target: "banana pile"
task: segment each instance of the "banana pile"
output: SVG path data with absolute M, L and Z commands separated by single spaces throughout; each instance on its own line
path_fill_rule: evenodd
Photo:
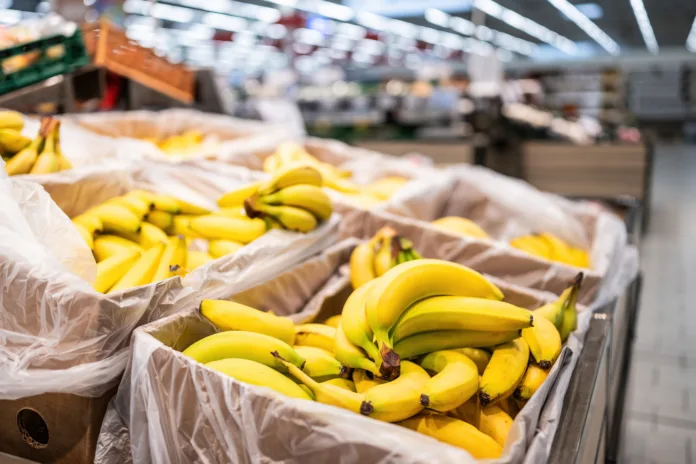
M 296 325 L 289 319 L 229 301 L 203 300 L 200 311 L 220 331 L 194 343 L 183 351 L 184 355 L 243 382 L 269 388 L 290 397 L 316 401 L 411 429 L 466 450 L 476 458 L 496 458 L 500 456 L 515 416 L 542 384 L 561 351 L 562 343 L 577 324 L 576 300 L 583 274 L 555 301 L 532 312 L 504 302 L 501 291 L 481 275 L 466 267 L 440 260 L 421 259 L 400 264 L 355 290 L 346 301 L 341 315 L 331 317 L 323 324 L 311 323 Z
M 198 130 L 189 130 L 177 135 L 171 136 L 162 140 L 155 138 L 145 138 L 141 140 L 148 141 L 156 145 L 167 154 L 173 156 L 184 156 L 189 155 L 196 151 L 203 142 L 205 136 Z
M 302 146 L 288 142 L 280 145 L 275 152 L 266 158 L 263 163 L 263 168 L 266 173 L 273 174 L 279 171 L 286 169 L 290 166 L 307 165 L 316 169 L 322 174 L 324 187 L 340 192 L 349 202 L 361 207 L 369 208 L 388 200 L 407 183 L 408 179 L 397 176 L 390 176 L 379 179 L 368 185 L 358 185 L 349 179 L 353 176 L 350 172 L 338 168 L 330 164 L 320 161 L 309 153 Z
M 1 111 L 0 116 L 0 152 L 6 163 L 5 169 L 9 175 L 32 174 L 47 174 L 67 170 L 72 168 L 70 161 L 64 156 L 60 147 L 60 121 L 47 117 L 43 118 L 38 135 L 32 140 L 20 134 L 24 124 L 22 114 L 10 111 Z
M 574 247 L 552 234 L 548 233 L 540 233 L 518 237 L 510 241 L 510 245 L 516 248 L 538 257 L 562 263 L 581 268 L 590 268 L 590 260 L 588 252 L 579 248 Z
M 488 239 L 489 238 L 488 234 L 477 224 L 469 219 L 455 216 L 447 216 L 435 220 L 431 222 L 433 226 L 441 230 L 465 237 L 480 238 Z
M 352 287 L 356 289 L 368 282 L 384 274 L 393 267 L 399 264 L 421 258 L 420 254 L 414 249 L 411 241 L 398 235 L 394 229 L 388 226 L 379 230 L 372 239 L 357 246 L 353 251 L 350 258 L 350 272 Z

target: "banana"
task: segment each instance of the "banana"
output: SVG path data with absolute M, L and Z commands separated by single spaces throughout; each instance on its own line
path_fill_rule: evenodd
M 29 173 L 38 157 L 38 152 L 46 137 L 40 132 L 37 136 L 28 146 L 17 153 L 6 163 L 5 167 L 6 171 L 9 176 L 24 174 Z
M 559 331 L 562 342 L 565 342 L 569 336 L 577 327 L 577 291 L 572 293 L 563 305 L 563 317 Z
M 295 327 L 295 345 L 310 346 L 321 348 L 331 353 L 334 353 L 334 342 L 336 335 L 336 329 L 322 324 L 309 323 L 311 324 L 300 324 Z
M 520 336 L 518 331 L 511 331 L 507 332 L 499 331 L 494 332 L 463 330 L 440 330 L 442 331 L 423 332 L 404 339 L 395 344 L 394 351 L 399 355 L 401 359 L 407 359 L 411 358 L 434 351 L 443 350 L 472 347 L 490 347 L 511 341 Z
M 245 207 L 247 214 L 250 218 L 262 218 L 269 217 L 279 223 L 283 229 L 306 233 L 316 228 L 318 222 L 314 215 L 303 209 L 290 206 L 275 206 L 262 204 L 253 198 L 245 201 Z
M 17 111 L 7 110 L 0 110 L 0 128 L 4 129 L 8 129 L 17 131 L 21 131 L 24 127 L 24 122 L 23 115 Z
M 569 287 L 564 290 L 558 299 L 539 308 L 538 308 L 532 312 L 535 317 L 535 321 L 541 318 L 544 318 L 553 323 L 556 328 L 560 329 L 563 318 L 563 305 L 568 298 L 573 288 L 574 287 Z
M 510 245 L 515 248 L 522 250 L 529 254 L 546 259 L 549 259 L 550 253 L 549 245 L 537 235 L 528 235 L 524 236 L 518 237 L 510 241 Z
M 208 252 L 211 256 L 215 258 L 219 258 L 226 255 L 235 253 L 245 246 L 244 244 L 230 240 L 210 240 L 208 246 Z
M 78 223 L 74 223 L 75 228 L 76 228 L 89 248 L 92 250 L 94 249 L 94 243 L 93 236 L 85 227 Z
M 471 359 L 477 366 L 479 375 L 482 375 L 484 371 L 490 360 L 491 356 L 488 352 L 484 350 L 479 348 L 468 347 L 466 348 L 460 348 L 452 350 L 465 355 Z
M 469 452 L 475 459 L 491 459 L 498 458 L 502 455 L 503 449 L 494 439 L 477 430 L 474 426 L 458 419 L 438 414 L 430 414 L 424 413 L 403 421 L 398 424 L 409 429 L 413 430 Z
M 353 291 L 346 301 L 343 308 L 341 322 L 341 328 L 347 339 L 354 345 L 363 349 L 371 359 L 379 363 L 381 360 L 379 352 L 376 346 L 373 342 L 373 334 L 371 329 L 367 322 L 365 311 L 366 300 L 373 285 L 374 284 L 370 283 Z M 392 363 L 398 364 L 398 360 L 391 360 Z
M 367 320 L 374 333 L 383 358 L 388 355 L 392 344 L 389 336 L 389 332 L 407 308 L 415 302 L 428 297 L 438 295 L 465 296 L 502 300 L 504 294 L 481 274 L 467 267 L 445 261 L 430 259 L 421 259 L 402 264 L 391 269 L 378 280 L 371 290 L 366 305 Z
M 161 243 L 154 246 L 142 254 L 138 259 L 120 280 L 111 288 L 110 293 L 144 285 L 151 282 L 164 249 L 165 245 Z
M 356 289 L 368 282 L 376 278 L 374 267 L 374 256 L 375 258 L 374 248 L 371 242 L 364 242 L 356 247 L 351 254 L 350 261 L 350 275 L 352 287 Z
M 354 194 L 361 193 L 361 189 L 354 183 L 339 176 L 324 165 L 316 167 L 321 173 L 323 180 L 323 186 L 342 193 Z
M 215 259 L 215 258 L 210 255 L 206 252 L 198 251 L 194 251 L 192 250 L 188 252 L 187 263 L 186 268 L 190 271 L 202 266 Z
M 375 375 L 379 375 L 379 370 L 373 361 L 367 358 L 366 354 L 358 347 L 354 345 L 348 340 L 340 324 L 336 329 L 336 333 L 333 352 L 336 359 L 344 366 L 352 368 L 367 370 Z
M 571 248 L 570 252 L 572 260 L 569 264 L 573 265 L 580 268 L 590 268 L 590 258 L 588 252 L 584 250 L 577 248 Z
M 437 374 L 428 380 L 420 397 L 421 406 L 440 412 L 447 412 L 460 406 L 476 394 L 479 386 L 479 377 L 477 365 L 466 356 L 460 353 L 453 351 L 444 350 L 431 353 L 424 358 L 419 365 L 428 371 Z
M 393 241 L 395 237 L 386 236 L 379 241 L 379 247 L 374 256 L 374 271 L 376 276 L 379 277 L 383 275 L 394 266 Z
M 394 328 L 390 337 L 395 343 L 407 337 L 418 333 L 436 330 L 452 330 L 456 329 L 486 331 L 510 331 L 532 327 L 533 321 L 532 312 L 522 308 L 500 301 L 477 298 L 450 296 L 436 296 L 421 300 L 412 305 L 403 314 Z
M 334 378 L 320 383 L 326 385 L 332 385 L 352 392 L 356 392 L 356 387 L 353 381 L 347 379 L 341 378 Z
M 222 208 L 210 214 L 237 218 L 248 218 L 244 209 L 243 206 L 237 206 L 233 207 Z
M 61 171 L 72 169 L 72 164 L 67 157 L 63 154 L 62 149 L 60 145 L 60 125 L 61 123 L 58 119 L 54 128 L 53 135 L 55 142 L 55 151 L 58 157 L 58 170 Z
M 266 231 L 266 226 L 263 220 L 259 219 L 238 219 L 227 217 L 208 215 L 204 215 L 192 219 L 189 224 L 189 228 L 202 237 L 209 239 L 222 239 L 231 240 L 246 244 L 249 243 L 263 235 Z
M 93 215 L 99 218 L 102 223 L 104 232 L 112 232 L 117 233 L 121 232 L 130 233 L 136 233 L 140 231 L 142 222 L 137 216 L 124 206 L 111 204 L 102 204 L 87 211 L 85 214 L 89 215 Z
M 225 374 L 238 380 L 249 384 L 272 389 L 279 393 L 289 397 L 308 400 L 313 400 L 300 386 L 277 371 L 263 364 L 251 360 L 238 358 L 233 358 L 214 361 L 204 365 L 207 367 Z
M 94 240 L 94 254 L 98 263 L 110 257 L 118 254 L 122 254 L 127 251 L 134 251 L 139 254 L 143 252 L 143 248 L 129 240 L 115 235 L 99 235 Z
M 22 135 L 19 131 L 11 129 L 3 128 L 0 131 L 0 151 L 7 153 L 14 154 L 19 152 L 31 144 L 31 139 Z
M 178 214 L 181 212 L 178 201 L 177 199 L 168 195 L 158 194 L 153 194 L 151 198 L 151 202 L 153 203 L 153 210 L 174 214 Z
M 217 300 L 202 300 L 200 307 L 200 312 L 205 317 L 220 331 L 232 331 L 239 330 L 249 332 L 259 333 L 276 338 L 291 346 L 295 344 L 295 326 L 292 320 L 286 317 L 280 317 L 233 301 Z
M 130 250 L 126 250 L 125 252 L 114 255 L 102 261 L 97 264 L 97 277 L 92 287 L 97 291 L 103 293 L 108 292 L 131 268 L 140 256 L 138 252 Z
M 170 266 L 170 271 L 175 275 L 183 276 L 187 273 L 188 251 L 188 243 L 186 239 L 183 235 L 176 235 L 176 246 L 174 254 L 173 259 Z
M 143 248 L 148 249 L 158 244 L 163 243 L 167 243 L 168 238 L 166 234 L 163 230 L 158 227 L 146 222 L 143 222 L 141 228 L 138 241 Z
M 423 407 L 420 402 L 421 396 L 430 378 L 427 372 L 417 364 L 404 360 L 401 364 L 401 374 L 396 380 L 371 388 L 365 394 L 365 398 L 360 409 L 360 414 L 387 422 L 397 422 L 408 418 L 422 411 Z
M 113 204 L 120 205 L 125 207 L 131 211 L 139 218 L 144 218 L 150 211 L 150 204 L 149 204 L 141 199 L 134 196 L 129 196 L 125 196 L 117 197 L 112 199 L 107 202 L 109 204 Z
M 173 215 L 173 224 L 171 230 L 172 234 L 181 235 L 188 237 L 192 237 L 197 238 L 201 236 L 190 229 L 190 221 L 199 216 L 191 215 Z
M 174 221 L 174 215 L 167 212 L 162 211 L 158 210 L 153 210 L 146 215 L 144 220 L 149 223 L 154 225 L 165 232 L 172 232 L 173 225 Z
M 150 283 L 156 283 L 165 280 L 174 275 L 170 271 L 171 262 L 173 261 L 175 251 L 177 244 L 174 237 L 170 237 L 161 256 L 155 272 Z
M 138 198 L 147 204 L 150 210 L 154 209 L 154 202 L 155 194 L 151 192 L 144 190 L 140 189 L 136 189 L 128 192 L 125 196 L 130 197 Z
M 549 254 L 548 259 L 565 263 L 572 262 L 572 258 L 570 248 L 568 244 L 554 235 L 547 233 L 542 233 L 538 236 L 548 244 Z
M 504 447 L 510 430 L 513 424 L 513 419 L 504 411 L 496 405 L 490 405 L 481 409 L 479 428 L 480 431 L 494 439 L 501 447 Z
M 103 225 L 101 221 L 98 217 L 91 215 L 86 215 L 82 214 L 73 218 L 72 222 L 76 224 L 80 224 L 82 226 L 92 234 L 103 231 Z
M 315 168 L 307 165 L 297 164 L 293 164 L 283 168 L 273 175 L 272 179 L 259 186 L 257 190 L 257 195 L 262 196 L 270 194 L 282 189 L 295 185 L 304 184 L 321 187 L 323 183 L 322 174 Z
M 393 176 L 379 179 L 364 187 L 364 191 L 371 194 L 384 201 L 388 200 L 409 181 L 407 178 Z
M 181 200 L 177 198 L 174 198 L 179 210 L 177 214 L 196 215 L 203 215 L 210 214 L 213 212 L 206 208 Z
M 451 216 L 443 217 L 431 222 L 432 225 L 438 229 L 457 235 L 465 237 L 480 238 L 489 238 L 489 235 L 476 223 L 466 218 Z
M 325 221 L 330 217 L 333 211 L 332 203 L 327 194 L 319 187 L 312 185 L 301 184 L 290 186 L 268 195 L 260 197 L 258 201 L 263 204 L 272 205 L 283 205 L 297 207 L 306 210 L 315 216 L 318 221 Z
M 514 392 L 514 397 L 521 401 L 528 401 L 541 386 L 548 376 L 548 370 L 544 370 L 539 366 L 530 363 L 521 381 Z
M 558 357 L 562 348 L 561 338 L 559 332 L 551 322 L 544 318 L 540 318 L 535 322 L 534 327 L 526 328 L 521 331 L 521 335 L 528 344 L 530 353 L 534 359 L 542 369 L 549 369 Z
M 29 173 L 32 174 L 50 174 L 58 171 L 59 165 L 59 160 L 55 150 L 55 138 L 53 134 L 54 127 L 57 121 L 50 119 L 44 125 L 43 121 L 41 131 L 45 138 L 45 143 L 42 152 L 37 158 Z
M 335 385 L 331 383 L 321 383 L 317 382 L 295 365 L 287 361 L 277 352 L 273 352 L 273 356 L 288 370 L 291 375 L 310 389 L 314 395 L 316 401 L 358 413 L 359 412 L 364 399 L 363 395 Z
M 490 361 L 481 379 L 479 392 L 481 404 L 484 408 L 490 404 L 494 404 L 508 397 L 514 392 L 524 375 L 529 359 L 529 347 L 521 336 L 512 341 L 500 345 L 495 348 Z
M 322 324 L 332 327 L 336 328 L 340 325 L 342 317 L 341 315 L 334 315 L 325 320 Z
M 472 425 L 478 429 L 480 424 L 481 414 L 481 409 L 479 397 L 476 393 L 468 400 L 457 408 L 449 412 L 448 415 L 464 421 Z
M 304 366 L 305 360 L 288 344 L 276 338 L 259 333 L 243 331 L 227 331 L 213 334 L 194 343 L 181 353 L 203 364 L 227 358 L 238 358 L 251 360 L 273 368 L 284 370 L 284 365 L 271 353 L 275 352 L 280 353 L 287 362 L 300 368 Z
M 217 200 L 217 203 L 220 208 L 230 208 L 234 207 L 239 208 L 243 205 L 245 200 L 255 194 L 263 182 L 256 182 L 236 190 L 226 193 Z
M 359 393 L 364 393 L 375 386 L 380 385 L 388 382 L 372 375 L 372 372 L 361 369 L 355 369 L 353 373 L 353 379 L 355 390 Z
M 310 346 L 294 346 L 295 351 L 306 360 L 305 366 L 302 370 L 315 380 L 324 378 L 328 379 L 334 377 L 345 377 L 348 371 L 340 362 L 335 359 L 331 353 L 323 349 Z

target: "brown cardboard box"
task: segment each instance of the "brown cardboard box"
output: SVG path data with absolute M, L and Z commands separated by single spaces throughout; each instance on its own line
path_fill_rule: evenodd
M 16 400 L 0 400 L 0 452 L 42 463 L 77 464 L 93 462 L 98 435 L 108 402 L 116 391 L 115 387 L 98 397 L 92 398 L 63 393 L 49 393 Z

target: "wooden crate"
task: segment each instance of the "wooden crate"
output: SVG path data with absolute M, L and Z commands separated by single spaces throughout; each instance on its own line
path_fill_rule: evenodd
M 192 103 L 194 99 L 195 73 L 183 65 L 173 64 L 163 57 L 157 56 L 152 49 L 143 47 L 128 38 L 123 30 L 106 20 L 99 21 L 82 26 L 84 40 L 88 53 L 95 65 L 102 67 L 180 101 L 187 103 Z

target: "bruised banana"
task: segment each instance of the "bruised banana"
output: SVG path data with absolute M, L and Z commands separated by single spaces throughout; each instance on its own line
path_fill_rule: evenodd
M 237 207 L 238 210 L 243 205 L 245 200 L 256 194 L 256 193 L 263 182 L 257 182 L 227 193 L 226 193 L 217 200 L 217 203 L 220 208 L 230 208 Z
M 326 220 L 331 216 L 333 209 L 331 201 L 322 188 L 312 185 L 300 184 L 290 186 L 268 195 L 260 197 L 258 201 L 263 204 L 274 205 L 283 205 L 297 207 L 305 210 L 311 213 L 320 221 Z
M 263 364 L 251 360 L 238 358 L 231 358 L 229 359 L 223 359 L 206 363 L 205 366 L 225 374 L 238 380 L 253 385 L 269 388 L 277 392 L 289 397 L 308 400 L 313 400 L 300 386 L 279 372 Z
M 281 353 L 284 360 L 300 368 L 304 366 L 305 360 L 288 344 L 276 338 L 259 333 L 243 331 L 227 331 L 213 334 L 194 343 L 181 353 L 201 363 L 206 364 L 210 362 L 228 358 L 240 358 L 255 361 L 273 368 L 283 368 L 283 366 L 271 352 Z
M 258 187 L 257 192 L 259 196 L 267 195 L 290 186 L 303 184 L 321 187 L 323 183 L 322 174 L 316 169 L 308 165 L 301 165 L 290 165 L 282 169 L 273 175 L 272 179 Z
M 483 407 L 496 403 L 510 396 L 515 390 L 522 379 L 527 368 L 529 357 L 529 348 L 524 338 L 520 337 L 512 341 L 497 346 L 494 350 L 490 361 L 480 381 L 480 402 Z
M 205 317 L 220 331 L 243 331 L 259 333 L 276 338 L 291 346 L 295 344 L 295 326 L 292 320 L 286 317 L 277 316 L 271 313 L 262 311 L 233 301 L 217 300 L 206 300 L 201 301 L 200 310 L 201 314 Z
M 466 330 L 442 330 L 438 331 L 425 332 L 413 335 L 402 340 L 395 344 L 394 351 L 403 359 L 407 359 L 411 358 L 434 351 L 473 347 L 490 347 L 499 345 L 515 339 L 520 336 L 518 331 L 498 331 L 494 332 Z
M 481 409 L 479 425 L 479 430 L 492 438 L 502 447 L 504 447 L 510 430 L 513 424 L 513 420 L 506 412 L 496 405 L 490 405 Z
M 263 220 L 259 219 L 239 219 L 228 217 L 209 215 L 195 217 L 189 223 L 189 228 L 194 232 L 202 237 L 209 239 L 220 239 L 231 240 L 246 244 L 262 236 L 266 231 L 266 226 Z
M 373 244 L 370 242 L 364 242 L 355 248 L 350 257 L 350 275 L 352 287 L 357 289 L 366 283 L 371 281 L 376 278 L 374 267 L 374 262 L 375 254 Z
M 427 372 L 417 364 L 404 360 L 401 364 L 401 373 L 398 378 L 390 382 L 370 388 L 365 394 L 365 398 L 360 408 L 360 414 L 387 422 L 397 422 L 408 418 L 422 411 L 421 396 L 430 378 Z
M 429 371 L 437 374 L 429 379 L 425 385 L 425 389 L 420 398 L 421 406 L 440 412 L 447 412 L 460 406 L 476 394 L 479 386 L 479 377 L 477 365 L 466 356 L 458 352 L 445 350 L 430 353 L 421 361 L 420 366 Z
M 560 333 L 552 323 L 543 317 L 535 321 L 534 327 L 526 328 L 521 331 L 521 335 L 528 344 L 530 353 L 538 365 L 543 369 L 549 369 L 557 359 L 562 349 L 562 345 Z
M 111 288 L 110 293 L 144 285 L 150 283 L 155 273 L 166 244 L 161 243 L 156 245 L 144 252 L 120 280 Z
M 210 240 L 208 246 L 208 252 L 212 257 L 217 258 L 231 254 L 235 253 L 245 246 L 244 244 L 230 240 Z
M 528 401 L 541 386 L 548 376 L 548 370 L 545 370 L 534 364 L 529 364 L 525 373 L 521 381 L 514 392 L 514 397 L 521 401 Z
M 474 394 L 471 398 L 454 410 L 448 412 L 448 415 L 460 419 L 472 425 L 478 429 L 480 424 L 481 414 L 481 407 L 478 395 Z
M 341 328 L 347 338 L 352 344 L 361 348 L 366 352 L 369 357 L 379 363 L 381 360 L 379 352 L 376 346 L 373 342 L 373 333 L 366 319 L 365 308 L 366 300 L 374 283 L 369 283 L 353 291 L 346 301 L 342 311 Z
M 361 369 L 369 371 L 374 375 L 379 375 L 379 370 L 374 362 L 367 357 L 364 351 L 350 342 L 340 324 L 336 331 L 333 350 L 335 358 L 344 366 L 357 369 Z
M 144 251 L 142 247 L 131 241 L 121 237 L 107 234 L 108 235 L 99 235 L 94 240 L 94 255 L 98 263 L 112 256 L 123 253 L 127 251 L 134 251 L 140 254 Z
M 335 359 L 331 353 L 323 349 L 310 346 L 294 346 L 295 351 L 306 360 L 305 366 L 302 370 L 308 375 L 314 379 L 328 378 L 333 377 L 343 377 L 347 375 L 347 370 L 339 361 Z
M 336 334 L 337 329 L 321 324 L 309 323 L 311 324 L 300 324 L 295 327 L 295 345 L 310 346 L 323 349 L 333 354 Z
M 112 256 L 102 261 L 97 264 L 97 277 L 92 287 L 97 291 L 103 293 L 108 292 L 128 271 L 138 259 L 140 255 L 137 251 L 127 250 L 118 254 Z
M 364 393 L 372 388 L 383 384 L 387 382 L 374 376 L 371 372 L 361 369 L 355 369 L 353 373 L 353 379 L 355 390 L 359 393 Z

